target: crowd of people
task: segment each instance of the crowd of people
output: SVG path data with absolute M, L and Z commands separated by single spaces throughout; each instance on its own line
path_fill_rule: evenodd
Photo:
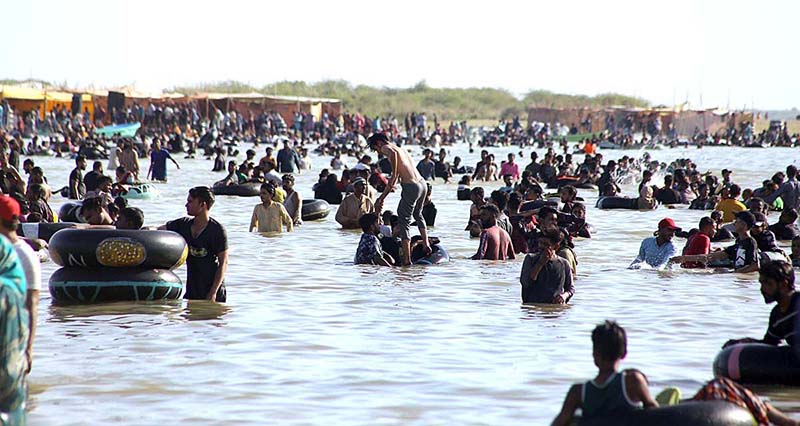
M 522 303 L 568 304 L 575 294 L 580 240 L 592 237 L 594 229 L 587 221 L 587 207 L 578 196 L 578 188 L 591 188 L 601 197 L 619 196 L 624 183 L 639 182 L 636 204 L 640 210 L 682 204 L 691 209 L 709 211 L 696 228 L 685 233 L 670 217 L 661 219 L 653 236 L 644 240 L 631 267 L 663 268 L 674 264 L 684 268 L 729 267 L 738 273 L 759 272 L 765 301 L 780 304 L 763 343 L 797 345 L 793 328 L 778 328 L 777 322 L 797 312 L 792 265 L 800 266 L 800 229 L 795 225 L 800 207 L 800 186 L 795 165 L 774 174 L 757 189 L 743 188 L 735 183 L 732 170 L 723 169 L 720 176 L 702 172 L 691 159 L 678 159 L 669 164 L 652 161 L 649 155 L 607 161 L 596 150 L 596 141 L 582 141 L 570 154 L 566 140 L 554 140 L 547 125 L 524 128 L 517 119 L 500 126 L 485 141 L 525 146 L 540 141 L 548 146 L 542 157 L 533 150 L 528 164 L 518 163 L 524 154 L 511 152 L 498 163 L 491 152 L 483 150 L 476 165 L 463 165 L 458 156 L 450 163 L 445 145 L 467 137 L 464 123 L 452 123 L 444 130 L 435 115 L 432 131 L 424 113 L 407 115 L 402 127 L 394 117 L 370 119 L 357 113 L 315 120 L 314 116 L 297 113 L 289 126 L 275 113 L 245 116 L 215 110 L 212 120 L 200 118 L 194 106 L 150 106 L 110 112 L 118 121 L 141 120 L 146 137 L 133 140 L 97 137 L 91 133 L 92 122 L 67 111 L 54 112 L 52 125 L 60 126 L 75 163 L 66 187 L 53 192 L 43 170 L 29 157 L 20 165 L 20 157 L 46 146 L 23 142 L 20 134 L 0 134 L 0 192 L 0 231 L 3 235 L 0 262 L 7 265 L 0 301 L 18 308 L 15 339 L 28 358 L 19 364 L 8 389 L 18 389 L 30 367 L 36 306 L 41 279 L 33 249 L 37 243 L 16 237 L 15 231 L 21 222 L 52 222 L 56 219 L 49 201 L 54 192 L 82 202 L 79 214 L 87 224 L 125 229 L 143 229 L 145 212 L 129 205 L 122 195 L 145 179 L 167 181 L 167 160 L 181 168 L 173 154 L 201 149 L 225 177 L 212 186 L 258 184 L 261 202 L 253 207 L 249 230 L 268 233 L 291 232 L 301 223 L 302 199 L 294 187 L 296 174 L 312 170 L 308 143 L 315 142 L 317 152 L 331 157 L 330 167 L 320 170 L 313 196 L 338 206 L 334 220 L 344 229 L 362 230 L 353 263 L 394 267 L 414 264 L 436 252 L 440 239 L 427 235 L 438 214 L 432 195 L 435 181 L 459 180 L 459 189 L 471 202 L 464 232 L 477 239 L 473 260 L 509 261 L 523 256 L 519 278 Z M 225 302 L 228 241 L 225 227 L 209 214 L 216 200 L 210 186 L 190 189 L 185 206 L 188 217 L 173 220 L 160 227 L 181 234 L 189 246 L 185 298 Z M 584 417 L 602 416 L 620 407 L 603 405 L 611 399 L 621 404 L 620 391 L 646 407 L 655 407 L 642 373 L 618 373 L 620 360 L 626 355 L 624 330 L 615 323 L 606 323 L 593 332 L 598 378 L 571 390 L 555 424 L 567 424 L 576 408 L 583 407 Z M 90 160 L 70 143 L 117 143 L 108 164 L 115 176 L 106 176 L 103 161 L 96 160 L 84 175 Z M 762 417 L 779 424 L 794 424 L 770 406 L 731 382 L 715 381 L 706 386 L 735 388 L 737 395 L 748 395 L 747 405 L 761 407 Z M 254 143 L 243 162 L 226 161 L 225 154 L 236 157 L 235 147 L 244 140 Z M 399 188 L 400 200 L 395 212 L 384 208 L 387 196 Z M 403 144 L 425 145 L 420 161 L 414 161 Z M 138 167 L 142 149 L 151 158 L 147 174 Z M 680 255 L 672 243 L 675 235 L 688 239 Z M 775 242 L 790 239 L 793 251 L 787 255 Z M 724 250 L 712 251 L 711 242 L 732 241 Z M 12 397 L 2 411 L 13 412 L 21 407 Z M 359 158 L 350 168 L 342 161 L 343 155 Z M 769 213 L 780 211 L 778 220 L 769 224 Z M 663 186 L 652 184 L 653 177 L 663 175 Z M 264 156 L 257 158 L 259 143 L 265 146 Z M 598 397 L 578 398 L 588 390 Z M 478 185 L 495 185 L 491 192 Z

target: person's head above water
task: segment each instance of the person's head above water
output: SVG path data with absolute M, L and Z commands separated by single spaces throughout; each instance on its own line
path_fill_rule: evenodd
M 194 217 L 201 209 L 210 210 L 215 201 L 214 195 L 210 188 L 206 186 L 197 186 L 189 190 L 187 201 L 187 214 Z
M 675 223 L 671 218 L 664 218 L 659 222 L 658 226 L 658 230 L 655 235 L 669 241 L 674 237 L 675 232 L 682 230 Z
M 372 134 L 367 140 L 368 145 L 370 149 L 377 151 L 381 150 L 381 147 L 390 142 L 388 137 L 385 133 L 381 132 L 377 132 Z
M 266 182 L 261 185 L 259 194 L 261 199 L 263 203 L 267 203 L 267 204 L 271 203 L 275 195 L 275 185 L 271 182 Z
M 593 354 L 595 365 L 601 367 L 600 363 L 614 363 L 625 358 L 627 354 L 627 339 L 625 330 L 614 321 L 607 320 L 602 324 L 596 326 L 592 332 Z
M 480 215 L 481 225 L 483 229 L 489 228 L 497 224 L 497 219 L 500 214 L 500 210 L 495 205 L 491 204 L 487 204 L 480 208 Z
M 377 214 L 373 213 L 366 213 L 359 218 L 359 225 L 364 233 L 368 234 L 377 235 L 379 231 L 379 218 Z
M 121 229 L 138 230 L 142 228 L 144 221 L 144 214 L 141 209 L 134 207 L 126 207 L 120 211 L 116 224 L 117 229 Z
M 759 270 L 759 281 L 761 285 L 761 292 L 766 304 L 778 301 L 781 297 L 790 297 L 795 291 L 795 276 L 792 264 L 778 260 L 763 264 Z

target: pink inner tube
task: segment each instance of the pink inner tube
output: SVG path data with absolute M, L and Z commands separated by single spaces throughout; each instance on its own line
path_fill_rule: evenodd
M 728 361 L 728 374 L 731 379 L 736 380 L 741 379 L 741 374 L 739 366 L 740 364 L 739 359 L 741 353 L 745 347 L 744 345 L 735 345 L 730 354 Z

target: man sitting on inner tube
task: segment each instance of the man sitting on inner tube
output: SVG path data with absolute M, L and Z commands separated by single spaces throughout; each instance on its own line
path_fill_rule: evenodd
M 763 265 L 759 271 L 760 290 L 765 302 L 769 304 L 777 302 L 770 314 L 767 331 L 763 339 L 746 338 L 729 340 L 724 344 L 723 348 L 736 344 L 745 343 L 760 343 L 772 345 L 778 345 L 784 341 L 791 346 L 800 351 L 800 294 L 795 289 L 795 275 L 792 267 L 789 263 L 781 261 L 772 261 Z

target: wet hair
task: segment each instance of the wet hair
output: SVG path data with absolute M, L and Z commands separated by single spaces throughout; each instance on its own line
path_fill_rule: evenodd
M 700 219 L 699 224 L 699 228 L 701 229 L 706 226 L 711 225 L 715 225 L 715 220 L 710 217 L 707 216 Z
M 359 218 L 359 225 L 364 233 L 368 232 L 369 228 L 373 226 L 378 220 L 378 215 L 374 213 L 366 213 Z
M 83 200 L 80 210 L 80 214 L 83 215 L 84 212 L 92 210 L 98 210 L 102 209 L 106 207 L 104 201 L 101 197 L 92 197 Z
M 795 276 L 793 268 L 791 264 L 787 262 L 779 260 L 775 260 L 767 263 L 762 264 L 759 273 L 765 277 L 778 282 L 788 282 L 790 289 L 795 289 Z
M 564 191 L 569 195 L 573 197 L 577 196 L 577 190 L 574 186 L 570 185 L 566 185 L 562 187 L 561 186 L 560 191 Z
M 213 205 L 215 201 L 214 195 L 209 187 L 205 186 L 198 186 L 190 189 L 189 191 L 189 195 L 191 198 L 198 199 L 202 202 L 206 204 L 209 211 Z
M 367 140 L 368 145 L 369 147 L 374 149 L 374 145 L 380 142 L 384 142 L 388 144 L 389 140 L 386 134 L 382 132 L 376 132 L 378 133 L 373 133 Z
M 273 183 L 271 182 L 266 182 L 261 185 L 260 189 L 262 190 L 266 190 L 268 192 L 273 196 L 275 195 L 275 187 Z
M 624 358 L 627 353 L 627 339 L 625 330 L 614 321 L 607 320 L 602 324 L 597 325 L 592 332 L 592 341 L 595 350 L 604 361 L 615 361 Z
M 28 189 L 28 192 L 34 196 L 35 196 L 35 199 L 43 199 L 47 192 L 45 186 L 42 184 L 31 184 Z
M 475 187 L 470 190 L 470 197 L 478 195 L 482 197 L 484 196 L 484 189 L 481 187 Z
M 500 213 L 500 211 L 497 206 L 496 206 L 492 204 L 488 204 L 480 208 L 480 212 L 486 211 L 493 215 L 494 219 L 495 218 L 499 217 Z
M 508 197 L 508 203 L 507 203 L 510 210 L 515 211 L 516 211 L 518 207 L 522 204 L 522 198 L 520 194 L 516 192 L 512 192 Z
M 496 190 L 490 194 L 490 198 L 493 204 L 495 204 L 500 211 L 505 210 L 508 200 L 508 195 L 504 192 Z
M 113 183 L 113 179 L 109 176 L 105 175 L 102 175 L 98 177 L 96 183 L 97 181 L 98 188 L 101 184 L 106 183 L 111 184 Z
M 128 230 L 129 229 L 141 229 L 143 225 L 144 221 L 144 214 L 142 210 L 136 207 L 126 207 L 119 212 L 119 215 L 125 218 L 129 226 Z
M 545 216 L 553 214 L 558 215 L 558 214 L 557 210 L 549 206 L 544 206 L 542 207 L 541 207 L 537 214 L 538 219 L 539 218 L 544 218 Z
M 560 230 L 552 229 L 548 229 L 543 232 L 539 237 L 540 242 L 542 240 L 548 241 L 551 246 L 556 247 L 560 246 L 563 240 L 563 236 Z
M 129 204 L 127 199 L 121 196 L 117 196 L 114 200 L 113 203 L 121 209 L 127 208 Z

